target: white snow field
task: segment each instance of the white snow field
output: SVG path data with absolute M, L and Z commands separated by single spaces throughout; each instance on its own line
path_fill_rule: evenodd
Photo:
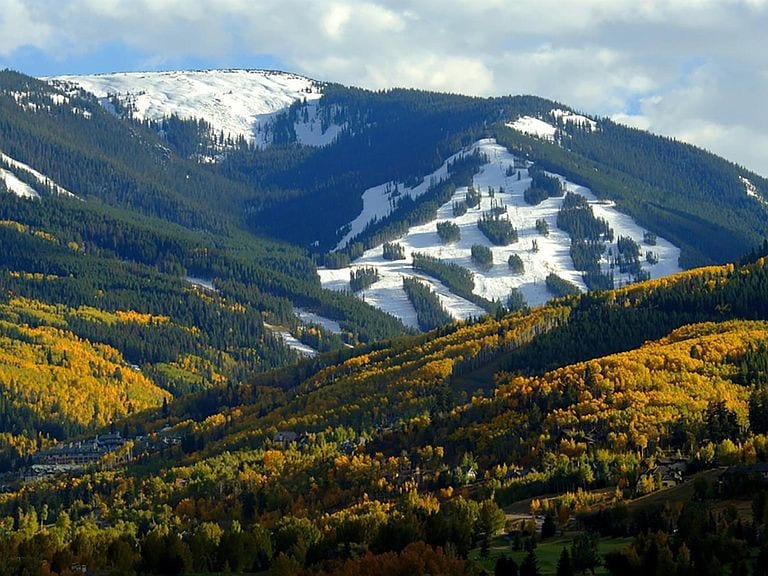
M 553 141 L 557 129 L 556 127 L 540 119 L 529 116 L 523 116 L 512 122 L 505 125 L 522 133 Z
M 300 355 L 306 357 L 313 357 L 317 355 L 317 351 L 309 346 L 304 344 L 292 335 L 288 330 L 265 323 L 264 326 L 272 332 L 276 337 L 280 338 L 287 347 L 293 349 Z
M 213 280 L 209 279 L 205 279 L 191 276 L 186 276 L 185 279 L 186 281 L 195 287 L 213 292 L 218 292 L 218 289 L 213 285 Z
M 295 129 L 300 143 L 319 146 L 332 142 L 341 130 L 342 126 L 332 125 L 323 130 L 317 111 L 317 101 L 322 97 L 322 85 L 305 77 L 283 72 L 258 70 L 208 70 L 204 71 L 138 72 L 56 77 L 49 80 L 74 83 L 97 97 L 108 110 L 112 107 L 108 96 L 116 96 L 122 105 L 132 110 L 135 117 L 142 119 L 160 120 L 173 114 L 186 119 L 203 119 L 211 125 L 215 134 L 222 133 L 235 139 L 241 136 L 258 147 L 271 143 L 270 126 L 276 114 L 285 111 L 294 102 L 307 100 L 307 117 L 296 124 Z
M 541 305 L 552 297 L 544 285 L 546 277 L 551 271 L 585 289 L 580 272 L 575 269 L 569 253 L 570 237 L 556 226 L 557 212 L 564 198 L 549 198 L 535 207 L 526 203 L 522 195 L 531 183 L 527 168 L 516 168 L 507 176 L 509 167 L 521 166 L 525 163 L 489 138 L 477 142 L 462 153 L 467 154 L 479 149 L 489 160 L 474 177 L 473 186 L 483 192 L 480 207 L 470 209 L 460 217 L 453 217 L 452 202 L 464 200 L 468 188 L 458 188 L 451 200 L 439 208 L 436 221 L 410 228 L 407 234 L 397 240 L 405 249 L 406 259 L 397 261 L 383 260 L 381 245 L 366 251 L 351 267 L 374 266 L 380 274 L 380 280 L 357 294 L 360 298 L 400 318 L 407 325 L 417 327 L 416 313 L 402 289 L 402 276 L 415 276 L 429 283 L 451 315 L 458 319 L 480 316 L 485 312 L 473 303 L 452 294 L 439 281 L 411 270 L 411 252 L 418 252 L 454 262 L 474 272 L 475 293 L 485 298 L 504 302 L 513 288 L 519 289 L 529 305 Z M 605 218 L 614 230 L 614 239 L 629 236 L 641 246 L 642 267 L 654 278 L 670 275 L 681 270 L 678 264 L 680 249 L 658 236 L 656 245 L 648 246 L 643 243 L 645 230 L 636 224 L 631 217 L 618 211 L 612 202 L 599 201 L 590 190 L 561 178 L 567 190 L 583 195 L 589 202 L 596 217 Z M 510 221 L 518 229 L 519 241 L 507 246 L 494 246 L 477 227 L 477 219 L 491 207 L 492 202 L 504 202 Z M 390 209 L 387 191 L 396 188 L 392 182 L 364 191 L 364 210 L 351 224 L 351 230 L 339 245 L 340 249 L 373 218 L 385 216 Z M 349 290 L 350 268 L 334 270 L 321 268 L 319 272 L 323 286 L 334 290 Z M 471 262 L 470 248 L 475 243 L 491 247 L 495 265 L 485 272 Z M 437 221 L 454 221 L 461 229 L 461 238 L 457 243 L 442 245 L 435 229 Z M 426 178 L 422 185 L 410 190 L 402 184 L 397 185 L 401 192 L 417 195 L 426 191 L 430 181 L 438 180 L 446 174 L 447 163 Z M 519 275 L 510 274 L 507 261 L 511 254 L 518 254 L 524 262 L 525 272 Z M 535 225 L 537 219 L 545 219 L 551 233 L 546 237 L 537 232 Z M 643 259 L 646 251 L 652 251 L 658 258 L 658 263 L 651 265 Z M 614 272 L 617 287 L 630 279 L 618 273 L 618 268 Z M 615 242 L 607 246 L 616 255 L 617 247 Z M 531 250 L 534 239 L 538 245 L 538 252 Z M 605 255 L 601 265 L 607 270 L 608 262 Z M 492 200 L 489 195 L 489 186 L 496 191 Z
M 570 111 L 559 109 L 554 109 L 550 111 L 550 115 L 561 120 L 566 126 L 573 125 L 590 131 L 594 131 L 598 129 L 598 125 L 596 121 L 582 115 L 580 115 Z
M 506 123 L 506 126 L 525 134 L 554 142 L 558 129 L 556 125 L 550 124 L 547 120 L 526 115 L 518 118 L 512 122 Z M 551 109 L 548 116 L 557 121 L 562 122 L 566 129 L 573 127 L 591 132 L 599 129 L 598 123 L 594 120 L 582 115 L 577 114 L 573 112 L 561 109 Z
M 28 165 L 14 159 L 0 151 L 0 177 L 4 182 L 9 191 L 21 197 L 34 198 L 39 198 L 40 194 L 33 187 L 19 179 L 18 177 L 12 170 L 24 171 L 30 174 L 38 183 L 42 187 L 50 190 L 56 194 L 77 198 L 77 196 Z
M 376 219 L 380 219 L 388 215 L 394 209 L 394 201 L 398 194 L 415 199 L 427 192 L 431 184 L 440 182 L 448 177 L 448 165 L 456 159 L 471 153 L 475 151 L 476 145 L 469 149 L 453 155 L 449 158 L 435 171 L 422 179 L 421 183 L 411 188 L 401 183 L 390 182 L 367 189 L 362 196 L 364 205 L 360 214 L 345 227 L 348 231 L 335 248 L 340 249 L 347 245 L 350 240 L 362 232 L 368 223 Z
M 327 331 L 336 334 L 342 334 L 343 331 L 338 321 L 327 318 L 310 311 L 305 310 L 301 308 L 295 307 L 294 311 L 296 315 L 304 325 L 315 324 L 320 326 Z
M 36 190 L 23 181 L 19 180 L 17 176 L 8 170 L 0 168 L 0 179 L 2 179 L 9 191 L 17 196 L 29 198 L 38 198 L 40 197 Z

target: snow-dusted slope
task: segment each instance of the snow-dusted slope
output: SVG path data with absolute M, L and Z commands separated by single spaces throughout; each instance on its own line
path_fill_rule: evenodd
M 292 349 L 302 356 L 307 357 L 313 357 L 317 355 L 317 351 L 309 346 L 304 344 L 295 337 L 286 329 L 270 325 L 265 323 L 265 327 L 271 331 L 276 336 L 281 339 L 286 346 Z
M 339 322 L 322 316 L 310 311 L 295 307 L 294 310 L 298 318 L 306 325 L 315 324 L 332 333 L 336 334 L 340 334 L 343 332 Z
M 394 261 L 383 260 L 381 246 L 366 251 L 352 266 L 375 266 L 380 274 L 379 281 L 357 295 L 364 300 L 400 318 L 406 325 L 417 326 L 416 313 L 402 289 L 402 276 L 416 276 L 429 283 L 449 312 L 456 318 L 476 317 L 485 313 L 478 306 L 450 293 L 447 288 L 433 278 L 414 272 L 411 267 L 411 252 L 418 252 L 454 262 L 471 270 L 475 279 L 475 293 L 488 299 L 505 301 L 513 287 L 521 291 L 529 305 L 542 304 L 552 297 L 545 285 L 547 275 L 553 272 L 584 289 L 581 273 L 575 269 L 569 253 L 570 240 L 567 234 L 556 227 L 557 213 L 564 198 L 549 198 L 535 207 L 526 203 L 522 194 L 532 184 L 526 168 L 520 168 L 520 181 L 516 171 L 508 168 L 524 164 L 493 140 L 481 140 L 463 153 L 478 149 L 490 159 L 474 178 L 473 185 L 482 192 L 481 205 L 458 217 L 453 216 L 453 201 L 464 201 L 468 189 L 459 187 L 451 200 L 438 209 L 437 221 L 453 220 L 461 229 L 461 241 L 447 245 L 441 244 L 436 232 L 436 221 L 411 228 L 406 235 L 397 240 L 405 249 L 406 260 Z M 605 218 L 614 230 L 616 240 L 621 236 L 630 237 L 641 245 L 642 255 L 649 249 L 658 257 L 658 263 L 650 264 L 644 261 L 642 265 L 652 278 L 666 276 L 682 270 L 678 267 L 679 249 L 659 236 L 655 246 L 643 245 L 644 230 L 628 216 L 616 210 L 613 203 L 598 200 L 590 190 L 562 179 L 567 190 L 580 194 L 588 200 L 596 217 Z M 520 241 L 506 246 L 493 246 L 477 227 L 477 220 L 483 212 L 490 209 L 492 200 L 488 193 L 489 186 L 495 190 L 493 201 L 506 204 L 508 217 L 518 231 Z M 364 212 L 353 222 L 352 230 L 361 230 L 373 216 L 382 217 L 388 212 L 387 190 L 396 187 L 390 183 L 367 190 L 364 195 Z M 319 273 L 324 287 L 348 291 L 350 268 L 337 270 L 320 269 Z M 491 247 L 495 266 L 485 272 L 471 262 L 470 249 L 475 243 Z M 507 262 L 511 254 L 518 254 L 525 264 L 525 274 L 511 275 Z M 537 218 L 547 220 L 550 232 L 546 237 L 538 233 L 535 226 Z M 616 286 L 627 282 L 629 278 L 615 269 Z M 424 180 L 438 180 L 445 172 L 444 166 Z M 616 242 L 607 245 L 606 252 L 618 253 Z M 340 245 L 344 245 L 351 237 L 351 231 Z M 538 245 L 538 251 L 532 251 L 534 239 Z M 604 256 L 603 267 L 607 269 L 608 263 Z M 398 184 L 400 191 L 408 189 Z
M 9 191 L 17 196 L 29 198 L 39 198 L 39 195 L 36 190 L 29 185 L 22 181 L 14 174 L 8 170 L 0 168 L 0 177 Z
M 740 180 L 745 186 L 746 195 L 751 198 L 763 205 L 768 205 L 768 201 L 761 195 L 753 183 L 748 179 L 740 175 Z
M 395 206 L 394 202 L 398 196 L 408 196 L 415 199 L 427 192 L 432 183 L 438 183 L 447 178 L 449 163 L 472 151 L 463 151 L 447 159 L 440 168 L 423 178 L 421 183 L 411 188 L 405 185 L 394 182 L 390 182 L 367 189 L 362 195 L 363 209 L 356 218 L 345 226 L 346 233 L 337 245 L 336 250 L 345 247 L 351 239 L 360 234 L 371 221 L 383 218 L 389 214 Z
M 553 140 L 556 132 L 556 127 L 540 119 L 529 116 L 522 116 L 513 122 L 505 124 L 509 127 L 523 133 L 549 140 Z
M 21 173 L 25 173 L 33 179 L 43 188 L 56 194 L 73 197 L 77 197 L 75 195 L 46 176 L 37 171 L 31 167 L 0 152 L 0 177 L 4 182 L 9 191 L 21 197 L 34 198 L 38 198 L 41 196 L 34 187 L 19 178 L 17 174 Z
M 105 107 L 109 105 L 108 96 L 114 96 L 138 118 L 156 120 L 175 114 L 180 117 L 203 119 L 211 125 L 217 135 L 221 132 L 235 139 L 241 136 L 253 144 L 264 145 L 270 142 L 269 125 L 275 114 L 285 110 L 294 102 L 306 100 L 310 111 L 307 121 L 297 124 L 296 131 L 300 142 L 312 145 L 328 144 L 338 134 L 339 126 L 322 131 L 316 117 L 316 107 L 310 105 L 322 96 L 322 85 L 305 77 L 281 72 L 257 70 L 210 70 L 196 71 L 122 73 L 76 76 L 63 76 L 52 79 L 76 84 L 100 98 Z
M 505 125 L 519 132 L 532 136 L 548 140 L 554 140 L 557 134 L 558 128 L 549 121 L 551 120 L 562 123 L 560 124 L 566 128 L 576 128 L 589 131 L 594 131 L 599 129 L 598 123 L 594 120 L 582 115 L 577 114 L 573 112 L 561 109 L 552 109 L 544 119 L 530 116 L 522 116 L 513 121 Z

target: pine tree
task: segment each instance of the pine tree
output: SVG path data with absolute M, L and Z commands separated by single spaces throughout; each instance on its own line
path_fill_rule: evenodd
M 567 548 L 564 547 L 561 552 L 557 565 L 556 576 L 574 576 L 574 570 L 572 564 L 570 555 Z
M 497 559 L 494 570 L 494 576 L 518 576 L 519 572 L 518 566 L 514 559 L 505 555 L 502 555 Z
M 524 559 L 520 567 L 519 572 L 520 576 L 540 576 L 540 573 L 536 556 L 533 550 L 530 550 Z

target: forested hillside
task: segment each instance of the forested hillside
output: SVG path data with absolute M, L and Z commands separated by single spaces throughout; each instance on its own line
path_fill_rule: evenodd
M 150 454 L 120 470 L 18 486 L 2 498 L 4 515 L 22 518 L 4 541 L 11 555 L 34 538 L 48 543 L 28 559 L 33 562 L 65 552 L 78 561 L 106 569 L 124 566 L 160 573 L 175 565 L 186 571 L 231 569 L 237 571 L 273 569 L 361 569 L 375 562 L 408 562 L 417 548 L 427 563 L 457 562 L 453 569 L 467 572 L 466 554 L 504 529 L 504 515 L 499 507 L 521 497 L 571 490 L 582 506 L 589 498 L 576 490 L 614 486 L 617 500 L 655 487 L 653 481 L 639 482 L 661 453 L 677 450 L 694 469 L 765 458 L 764 392 L 768 275 L 764 258 L 749 263 L 697 270 L 603 294 L 571 297 L 532 311 L 440 329 L 429 334 L 345 353 L 347 357 L 254 377 L 250 384 L 227 390 L 217 388 L 181 399 L 150 418 L 132 415 L 120 426 L 129 436 L 139 429 L 152 435 L 168 425 L 181 442 L 160 456 Z M 570 340 L 569 330 L 579 331 L 582 341 L 559 360 L 554 351 Z M 131 542 L 131 554 L 116 555 L 117 541 Z M 101 528 L 89 523 L 89 510 L 100 510 Z M 72 505 L 89 483 L 91 497 Z M 39 525 L 43 502 L 48 520 Z
M 41 243 L 36 238 L 5 229 L 4 264 L 9 270 L 78 276 L 78 282 L 96 284 L 97 267 L 105 271 L 100 290 L 110 288 L 107 269 L 124 267 L 128 262 L 151 268 L 167 282 L 180 283 L 186 275 L 220 281 L 232 292 L 247 293 L 252 305 L 281 323 L 295 324 L 290 307 L 295 303 L 345 322 L 352 342 L 402 334 L 401 324 L 346 296 L 321 290 L 313 262 L 302 249 L 253 236 L 242 229 L 243 201 L 264 194 L 250 187 L 215 175 L 194 162 L 177 157 L 151 128 L 120 120 L 103 109 L 94 98 L 69 87 L 53 86 L 13 72 L 3 72 L 0 82 L 0 150 L 16 161 L 35 168 L 58 185 L 75 194 L 79 200 L 56 193 L 56 186 L 41 186 L 30 173 L 11 167 L 19 177 L 28 180 L 42 195 L 40 202 L 20 199 L 11 194 L 0 195 L 2 218 L 54 236 L 57 242 Z M 90 293 L 75 294 L 68 288 L 48 301 L 76 304 L 75 300 L 92 298 Z M 163 291 L 155 291 L 153 298 L 163 300 Z M 281 364 L 278 359 L 268 365 Z
M 92 97 L 67 87 L 55 87 L 12 72 L 0 73 L 0 147 L 5 181 L 0 183 L 0 307 L 7 325 L 4 333 L 6 354 L 0 363 L 6 389 L 3 405 L 3 469 L 51 444 L 111 424 L 124 415 L 160 406 L 162 400 L 213 387 L 232 387 L 252 374 L 299 362 L 301 357 L 278 331 L 292 332 L 320 352 L 404 333 L 401 323 L 348 296 L 321 289 L 313 263 L 303 249 L 251 235 L 242 229 L 237 202 L 254 190 L 215 175 L 171 152 L 151 129 L 119 120 L 103 109 Z M 300 321 L 294 305 L 337 321 L 338 334 Z M 7 173 L 35 192 L 24 198 L 11 192 Z
M 628 128 L 603 119 L 598 130 L 569 129 L 558 143 L 525 135 L 506 127 L 500 129 L 496 136 L 499 142 L 536 160 L 540 166 L 566 176 L 570 180 L 590 187 L 598 196 L 615 200 L 620 208 L 632 216 L 644 227 L 668 238 L 682 249 L 681 263 L 685 268 L 736 259 L 748 249 L 749 245 L 761 241 L 765 234 L 766 205 L 760 198 L 748 195 L 744 179 L 753 182 L 764 198 L 768 193 L 768 182 L 763 178 L 696 147 Z
M 231 138 L 200 118 L 174 116 L 148 119 L 133 113 L 134 100 L 152 97 L 172 111 L 162 94 L 130 93 L 130 77 L 118 75 L 122 94 L 101 100 L 123 121 L 98 108 L 95 100 L 66 83 L 54 82 L 56 98 L 84 98 L 51 108 L 59 114 L 71 113 L 73 122 L 83 120 L 88 112 L 88 122 L 117 140 L 133 134 L 153 146 L 135 151 L 130 161 L 139 165 L 143 173 L 159 163 L 162 173 L 151 183 L 151 196 L 178 203 L 178 208 L 159 207 L 141 186 L 119 181 L 120 194 L 106 194 L 106 200 L 177 221 L 196 230 L 203 226 L 238 238 L 226 251 L 255 232 L 306 246 L 316 263 L 339 269 L 382 243 L 399 240 L 413 227 L 435 220 L 436 210 L 456 188 L 472 184 L 472 176 L 487 159 L 464 153 L 485 137 L 492 137 L 515 154 L 518 181 L 522 170 L 535 179 L 526 194 L 545 193 L 534 204 L 565 193 L 551 173 L 559 174 L 575 186 L 586 185 L 605 204 L 629 215 L 645 230 L 680 247 L 682 267 L 725 262 L 737 258 L 766 235 L 766 180 L 697 148 L 597 119 L 577 115 L 560 104 L 534 97 L 474 98 L 412 90 L 370 91 L 294 78 L 312 88 L 305 99 L 294 94 L 294 103 L 268 120 L 256 117 L 253 138 Z M 648 277 L 643 267 L 659 262 L 652 246 L 636 256 L 633 270 L 616 255 L 599 255 L 600 243 L 571 234 L 570 256 L 587 287 L 604 290 L 624 281 L 607 268 L 617 263 L 621 273 L 638 280 Z M 35 83 L 15 75 L 16 91 L 9 92 L 9 106 L 15 104 L 18 128 L 24 131 L 24 115 L 32 111 L 40 117 L 39 125 L 62 141 L 56 122 L 42 113 L 46 107 L 19 95 Z M 265 267 L 313 282 L 317 280 L 306 254 L 285 252 L 266 255 L 261 262 Z M 515 215 L 492 216 L 500 221 L 479 221 L 495 245 L 514 245 L 517 251 L 528 249 L 514 239 L 526 236 Z M 364 209 L 363 195 L 376 186 L 391 187 L 389 212 L 378 213 L 348 237 L 348 231 Z M 271 81 L 267 72 L 190 73 L 189 81 L 205 83 L 208 75 L 231 89 L 215 104 L 243 96 L 231 78 Z M 76 137 L 73 144 L 46 151 L 81 162 L 88 153 Z M 551 129 L 551 137 L 535 137 L 511 128 L 528 120 Z M 300 144 L 308 126 L 334 136 L 312 145 Z M 97 165 L 97 173 L 114 177 L 114 164 Z M 231 109 L 227 122 L 237 126 L 247 121 Z M 448 176 L 430 177 L 449 157 Z M 349 311 L 332 313 L 332 319 L 356 320 Z M 142 75 L 143 89 L 153 89 L 151 75 Z M 365 341 L 370 330 L 362 327 L 355 330 Z M 410 188 L 419 185 L 426 190 L 415 197 Z M 505 302 L 507 293 L 484 298 Z M 112 153 L 97 137 L 97 149 Z M 415 318 L 398 316 L 415 328 Z M 310 288 L 303 286 L 290 291 L 305 292 Z M 108 86 L 107 77 L 96 79 Z M 268 142 L 259 140 L 269 131 Z M 182 71 L 171 76 L 184 79 Z M 337 243 L 341 249 L 328 254 Z M 489 271 L 487 262 L 478 268 Z
M 87 306 L 75 310 L 19 298 L 0 305 L 0 384 L 2 388 L 0 468 L 9 470 L 29 457 L 38 449 L 52 444 L 55 440 L 77 436 L 88 430 L 103 428 L 128 415 L 151 408 L 157 408 L 172 398 L 136 367 L 129 366 L 117 348 L 103 344 L 93 344 L 72 332 L 70 328 L 87 323 L 114 326 L 115 331 L 138 332 L 140 327 L 164 325 L 170 323 L 167 317 L 121 311 L 111 315 Z
M 703 151 L 602 120 L 566 121 L 562 106 L 536 97 L 474 98 L 406 90 L 372 92 L 328 84 L 311 103 L 299 100 L 273 120 L 271 146 L 257 147 L 245 139 L 208 141 L 204 163 L 199 142 L 212 137 L 208 124 L 175 117 L 150 122 L 104 109 L 95 98 L 68 85 L 48 84 L 8 71 L 0 73 L 0 418 L 0 572 L 11 574 L 264 572 L 277 574 L 480 573 L 475 561 L 503 531 L 532 543 L 530 525 L 515 528 L 502 508 L 528 497 L 563 531 L 598 498 L 608 507 L 662 487 L 658 463 L 673 454 L 687 474 L 720 466 L 768 461 L 768 245 L 731 264 L 765 237 L 767 181 Z M 371 222 L 345 250 L 330 254 L 360 211 L 365 189 L 390 184 L 392 198 L 483 137 L 493 137 L 516 156 L 492 167 L 505 179 L 530 175 L 528 206 L 562 198 L 550 221 L 571 243 L 570 257 L 600 286 L 592 246 L 613 231 L 549 171 L 612 201 L 647 228 L 647 245 L 664 236 L 681 246 L 683 265 L 720 264 L 606 291 L 568 295 L 531 310 L 514 291 L 505 303 L 478 297 L 470 269 L 433 256 L 416 256 L 416 265 L 490 314 L 451 324 L 440 296 L 420 281 L 400 278 L 423 334 L 346 293 L 322 289 L 315 264 L 343 266 L 380 243 L 384 260 L 404 260 L 400 235 L 418 223 L 437 236 L 434 213 L 466 185 L 465 199 L 445 208 L 472 219 L 471 231 L 499 248 L 521 242 L 505 203 L 478 210 L 500 190 L 474 190 L 471 179 L 485 160 L 475 153 L 459 157 L 417 198 L 393 200 L 391 214 Z M 340 128 L 324 145 L 301 146 L 296 131 L 310 107 L 321 124 Z M 493 262 L 491 248 L 474 241 L 470 265 L 522 275 L 522 258 Z M 619 237 L 611 265 L 629 268 L 641 255 L 637 241 Z M 508 126 L 524 116 L 552 123 L 552 139 L 527 135 Z M 379 278 L 376 268 L 358 265 L 347 277 L 361 293 Z M 442 223 L 440 232 L 446 249 L 471 232 Z M 708 566 L 701 551 L 687 557 L 674 542 L 682 566 L 695 570 Z M 757 504 L 748 553 L 765 543 Z M 532 219 L 526 235 L 542 242 L 554 230 Z M 322 354 L 303 359 L 290 335 Z M 569 293 L 569 285 L 552 273 L 546 281 Z M 736 565 L 724 552 L 718 562 Z
M 613 200 L 644 227 L 666 236 L 683 249 L 684 267 L 734 260 L 766 235 L 765 218 L 768 183 L 764 178 L 695 147 L 601 119 L 576 124 L 566 106 L 536 97 L 473 98 L 411 90 L 374 92 L 328 84 L 321 99 L 310 103 L 298 101 L 276 120 L 276 132 L 285 133 L 272 147 L 258 148 L 240 142 L 219 162 L 207 167 L 236 181 L 249 183 L 272 193 L 248 200 L 248 222 L 255 229 L 305 245 L 317 242 L 322 249 L 332 247 L 338 240 L 338 232 L 360 212 L 362 191 L 387 182 L 403 182 L 410 185 L 439 166 L 446 158 L 480 138 L 491 137 L 542 167 L 593 189 L 598 196 Z M 322 147 L 299 146 L 293 129 L 307 113 L 309 105 L 325 126 L 344 126 L 334 141 Z M 555 139 L 538 138 L 509 129 L 506 124 L 520 117 L 541 119 L 552 126 Z M 169 132 L 168 140 L 180 150 L 192 148 L 199 131 L 182 119 Z M 749 195 L 746 181 L 755 189 Z

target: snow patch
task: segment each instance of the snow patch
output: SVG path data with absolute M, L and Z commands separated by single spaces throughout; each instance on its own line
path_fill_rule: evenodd
M 25 171 L 31 174 L 38 182 L 42 186 L 51 190 L 53 193 L 80 199 L 75 195 L 46 176 L 37 171 L 28 165 L 14 159 L 0 151 L 0 163 L 3 163 L 10 167 Z M 21 182 L 17 177 L 7 170 L 3 170 L 3 177 L 10 190 L 9 176 L 24 185 L 29 190 L 23 194 L 20 192 L 21 188 L 12 191 L 17 194 L 28 197 L 39 197 L 39 193 L 25 183 Z M 34 195 L 29 194 L 30 189 Z
M 327 331 L 336 334 L 342 334 L 343 331 L 340 325 L 337 321 L 321 316 L 313 312 L 298 308 L 294 308 L 297 317 L 305 324 L 315 324 L 320 326 Z
M 21 197 L 32 198 L 40 198 L 39 194 L 30 186 L 16 177 L 16 175 L 9 171 L 4 169 L 0 169 L 0 177 L 4 182 L 9 191 Z
M 548 140 L 553 140 L 557 129 L 556 127 L 540 119 L 529 116 L 522 116 L 513 122 L 505 124 L 506 126 L 523 133 Z
M 33 112 L 41 110 L 51 111 L 53 107 L 69 104 L 70 100 L 70 96 L 63 92 L 41 93 L 26 91 L 8 91 L 7 93 L 11 96 L 22 109 Z M 41 100 L 44 102 L 49 102 L 49 104 L 38 104 Z
M 294 129 L 298 143 L 303 145 L 320 147 L 333 143 L 346 126 L 345 124 L 340 125 L 336 124 L 332 124 L 324 126 L 317 100 L 307 102 L 305 109 L 301 113 L 302 117 L 300 121 L 294 124 Z
M 740 176 L 740 181 L 744 184 L 747 196 L 755 199 L 761 204 L 765 206 L 768 205 L 768 201 L 761 195 L 755 185 L 748 179 Z
M 68 104 L 70 100 L 68 96 L 63 94 L 58 93 L 54 93 L 49 95 L 50 99 L 55 105 L 59 105 Z
M 73 107 L 72 109 L 72 113 L 76 115 L 80 115 L 86 119 L 91 119 L 92 117 L 92 113 L 88 110 L 81 108 L 77 107 Z
M 265 323 L 264 326 L 274 333 L 276 336 L 282 340 L 285 345 L 294 350 L 299 354 L 306 357 L 313 357 L 317 355 L 317 350 L 314 349 L 304 344 L 297 339 L 286 330 L 282 328 L 276 327 Z
M 577 114 L 573 112 L 560 109 L 554 109 L 550 111 L 550 115 L 557 119 L 562 121 L 566 125 L 571 124 L 577 127 L 590 131 L 594 131 L 598 129 L 597 122 L 585 116 Z
M 554 141 L 558 128 L 555 126 L 541 119 L 530 116 L 523 116 L 512 122 L 505 125 L 519 132 L 547 140 Z M 584 116 L 570 111 L 559 109 L 552 109 L 548 114 L 557 121 L 561 121 L 566 128 L 570 126 L 589 131 L 594 131 L 598 130 L 598 125 L 596 121 Z
M 391 181 L 368 189 L 362 194 L 363 208 L 357 217 L 343 228 L 347 230 L 345 235 L 338 243 L 335 249 L 338 250 L 344 247 L 353 239 L 363 231 L 367 225 L 387 216 L 397 208 L 397 202 L 398 198 L 405 196 L 415 199 L 427 192 L 431 186 L 448 178 L 448 167 L 450 163 L 460 158 L 473 153 L 480 144 L 477 143 L 450 157 L 436 170 L 423 178 L 419 184 L 413 187 L 408 187 L 405 183 Z
M 208 279 L 204 279 L 191 276 L 186 276 L 185 279 L 186 281 L 196 287 L 204 289 L 213 292 L 218 292 L 218 289 L 214 285 L 212 280 Z
M 109 113 L 114 116 L 119 116 L 117 109 L 115 107 L 114 103 L 110 97 L 105 96 L 97 99 L 101 107 Z

